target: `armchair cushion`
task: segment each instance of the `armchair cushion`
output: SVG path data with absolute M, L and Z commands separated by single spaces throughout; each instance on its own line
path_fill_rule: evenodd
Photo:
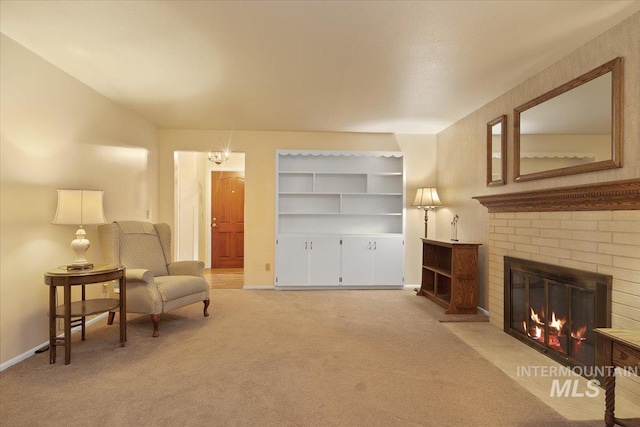
M 161 276 L 155 278 L 155 282 L 164 302 L 175 300 L 188 295 L 202 293 L 202 297 L 198 300 L 203 300 L 206 296 L 203 287 L 203 282 L 206 283 L 201 277 L 189 276 Z

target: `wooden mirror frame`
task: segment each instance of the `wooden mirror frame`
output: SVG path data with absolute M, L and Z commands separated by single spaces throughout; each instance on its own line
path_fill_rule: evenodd
M 507 115 L 502 115 L 497 118 L 487 123 L 487 186 L 497 186 L 506 184 L 507 152 Z M 492 127 L 498 124 L 501 124 L 501 139 L 500 158 L 501 170 L 500 179 L 494 180 L 493 177 L 493 138 Z
M 565 175 L 596 171 L 622 167 L 623 143 L 622 125 L 623 117 L 623 57 L 618 57 L 606 63 L 514 109 L 514 178 L 516 182 L 555 177 Z M 521 175 L 520 170 L 521 147 L 520 140 L 520 114 L 525 111 L 605 74 L 612 72 L 611 85 L 611 159 L 585 164 L 537 172 Z

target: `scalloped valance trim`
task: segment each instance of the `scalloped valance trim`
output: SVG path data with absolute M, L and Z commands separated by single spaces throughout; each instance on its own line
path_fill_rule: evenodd
M 403 152 L 387 151 L 322 151 L 300 150 L 278 150 L 278 154 L 284 156 L 337 156 L 341 157 L 346 156 L 354 156 L 361 157 L 365 156 L 382 157 L 394 157 L 398 158 L 403 157 Z

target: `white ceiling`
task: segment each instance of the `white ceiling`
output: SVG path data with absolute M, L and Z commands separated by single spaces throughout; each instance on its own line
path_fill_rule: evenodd
M 438 132 L 528 78 L 639 10 L 640 1 L 365 1 L 263 1 L 259 2 L 173 1 L 1 1 L 0 31 L 112 100 L 163 128 L 421 133 Z

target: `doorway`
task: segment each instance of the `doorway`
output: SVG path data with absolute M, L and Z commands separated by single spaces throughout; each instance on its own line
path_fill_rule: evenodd
M 244 226 L 244 183 L 245 155 L 241 152 L 231 152 L 228 159 L 220 164 L 210 161 L 206 152 L 176 151 L 174 155 L 175 178 L 174 195 L 174 260 L 197 259 L 205 262 L 205 277 L 209 282 L 212 289 L 241 289 L 244 281 L 244 246 L 243 231 L 235 236 L 236 242 L 234 250 L 242 261 L 239 267 L 213 267 L 214 250 L 218 249 L 213 233 L 212 218 L 217 218 L 216 222 L 219 227 L 226 220 L 226 216 L 232 213 L 227 208 L 213 216 L 215 182 L 220 181 L 219 186 L 234 191 L 233 196 L 236 200 L 233 214 L 236 219 L 240 217 Z M 226 176 L 232 172 L 238 174 L 242 178 L 240 184 L 236 178 L 228 182 Z M 225 173 L 214 180 L 214 173 Z

